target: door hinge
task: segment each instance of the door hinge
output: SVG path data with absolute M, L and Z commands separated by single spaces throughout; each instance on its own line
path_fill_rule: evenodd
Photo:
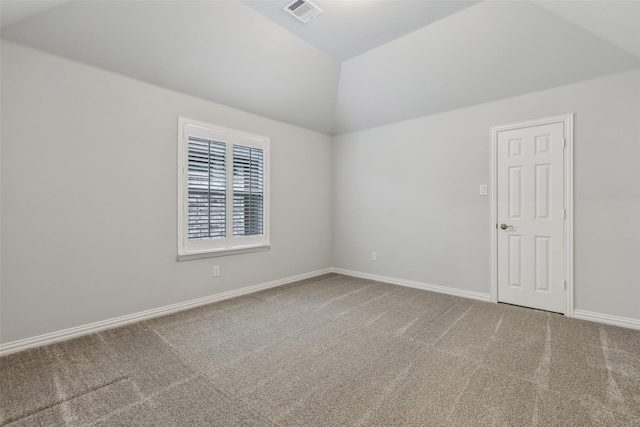
M 566 219 L 567 217 L 567 211 L 565 208 L 563 211 L 563 218 Z
M 567 288 L 567 282 L 566 281 L 562 282 L 564 283 L 563 289 L 566 290 Z
M 563 143 L 563 147 L 566 147 L 566 140 L 564 137 L 562 141 Z

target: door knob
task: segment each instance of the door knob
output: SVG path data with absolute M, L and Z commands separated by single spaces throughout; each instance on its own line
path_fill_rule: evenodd
M 504 224 L 501 224 L 500 227 L 502 230 L 506 230 L 508 228 L 513 228 L 513 226 Z

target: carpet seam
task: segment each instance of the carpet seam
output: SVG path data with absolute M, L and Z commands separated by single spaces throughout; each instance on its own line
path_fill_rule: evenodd
M 65 398 L 60 398 L 52 403 L 42 406 L 37 409 L 20 416 L 7 419 L 0 425 L 3 426 L 20 420 L 31 416 L 67 402 L 71 401 L 80 397 L 117 383 L 125 380 L 129 379 L 128 375 L 123 377 L 120 377 L 102 385 L 93 387 L 81 393 Z
M 122 407 L 118 408 L 111 412 L 93 420 L 90 425 L 94 425 L 116 414 L 121 413 L 127 409 L 144 403 L 150 401 L 157 396 L 165 392 L 195 379 L 203 375 L 200 373 L 196 374 L 181 380 L 173 383 L 160 390 L 149 395 L 143 398 Z

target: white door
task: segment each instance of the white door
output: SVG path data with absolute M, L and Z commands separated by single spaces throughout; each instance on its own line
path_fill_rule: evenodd
M 501 131 L 497 135 L 497 260 L 498 301 L 540 309 L 563 313 L 565 305 L 564 238 L 565 217 L 564 194 L 564 122 L 557 122 Z

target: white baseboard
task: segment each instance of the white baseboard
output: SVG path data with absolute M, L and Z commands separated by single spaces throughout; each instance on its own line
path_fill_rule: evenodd
M 331 268 L 326 268 L 308 273 L 302 274 L 217 294 L 188 301 L 105 320 L 67 329 L 49 333 L 0 345 L 0 356 L 11 354 L 31 348 L 42 346 L 117 327 L 177 312 L 223 300 L 298 281 L 326 274 L 331 272 Z
M 105 320 L 63 330 L 49 333 L 0 345 L 0 356 L 11 354 L 31 348 L 46 345 L 113 328 L 181 311 L 274 287 L 318 276 L 332 272 L 349 276 L 372 280 L 397 285 L 489 302 L 491 298 L 489 294 L 435 285 L 431 284 L 337 268 L 327 268 L 319 270 L 213 295 L 167 306 Z M 640 330 L 640 320 L 609 315 L 581 310 L 573 310 L 573 317 L 580 319 Z
M 618 326 L 634 329 L 640 330 L 640 319 L 635 319 L 616 316 L 604 314 L 582 310 L 574 309 L 573 312 L 573 317 L 579 319 L 602 323 Z
M 390 277 L 366 273 L 338 268 L 331 268 L 331 271 L 337 273 L 350 276 L 382 282 L 397 285 L 425 290 L 472 299 L 490 302 L 490 294 L 483 293 L 436 285 L 425 283 Z

